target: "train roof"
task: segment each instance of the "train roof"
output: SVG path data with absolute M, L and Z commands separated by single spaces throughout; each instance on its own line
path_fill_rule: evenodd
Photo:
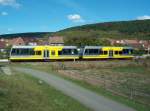
M 12 48 L 35 48 L 37 46 L 12 46 Z
M 94 49 L 105 48 L 103 47 L 107 48 L 109 47 L 113 48 L 111 47 L 116 48 L 114 47 L 119 48 L 132 49 L 134 48 L 131 47 L 126 47 L 128 46 L 122 47 L 124 46 L 120 47 L 122 46 L 118 47 L 120 46 L 86 46 L 83 48 L 88 49 Z
M 93 48 L 98 49 L 103 47 L 101 46 L 87 46 L 83 47 L 86 49 L 87 48 L 92 49 Z
M 116 46 L 85 46 L 84 49 L 95 49 L 106 48 L 110 48 L 108 47 L 112 48 L 116 48 L 114 47 Z M 12 46 L 12 48 L 34 48 L 39 46 L 29 46 L 25 45 L 27 46 Z M 78 46 L 50 46 L 52 47 L 62 47 L 67 49 L 71 48 L 69 49 L 76 49 L 77 47 Z M 116 47 L 117 48 L 131 49 L 134 49 L 131 47 L 124 46 L 126 47 Z M 51 45 L 46 45 L 44 46 L 42 47 L 49 46 Z
M 64 46 L 64 48 L 77 48 L 77 46 Z
M 38 45 L 36 46 L 31 46 L 25 45 L 27 46 L 12 46 L 12 48 L 33 48 L 38 47 Z M 52 47 L 58 47 L 69 48 L 67 49 L 72 48 L 77 48 L 77 46 L 50 46 Z M 42 47 L 44 47 L 49 46 L 51 45 L 46 45 Z

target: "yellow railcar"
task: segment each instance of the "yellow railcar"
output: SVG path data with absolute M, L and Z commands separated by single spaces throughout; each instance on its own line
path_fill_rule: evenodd
M 121 59 L 129 59 L 135 57 L 131 54 L 133 54 L 133 49 L 130 47 L 111 47 L 101 46 L 103 47 L 99 46 L 86 46 L 84 49 L 82 57 L 84 59 L 104 59 L 111 58 L 116 59 L 114 58 L 118 59 L 116 58 Z
M 130 59 L 134 57 L 132 54 L 133 53 L 133 49 L 130 47 L 114 47 L 96 46 L 86 46 L 80 50 L 75 46 L 13 46 L 11 50 L 10 57 L 10 61 L 39 61 L 56 60 L 74 60 L 83 59 L 81 60 L 88 59 L 110 59 L 108 58 L 115 59 Z
M 69 60 L 70 59 L 72 60 L 79 59 L 77 48 L 76 46 L 13 46 L 11 50 L 10 57 L 10 61 L 35 61 L 52 60 L 60 60 L 65 59 Z

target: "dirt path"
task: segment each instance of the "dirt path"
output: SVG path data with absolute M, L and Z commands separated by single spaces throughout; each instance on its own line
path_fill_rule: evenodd
M 136 111 L 133 109 L 116 102 L 104 97 L 97 94 L 91 91 L 81 87 L 69 81 L 65 80 L 64 79 L 59 77 L 52 74 L 48 74 L 48 73 L 31 69 L 25 68 L 17 68 L 15 67 L 14 69 L 20 72 L 22 72 L 31 75 L 44 81 L 50 85 L 54 87 L 55 87 L 55 89 L 59 90 L 65 94 L 73 98 L 78 101 L 82 104 L 88 107 L 93 111 L 93 110 L 96 111 Z
M 1 67 L 0 67 L 3 73 L 7 75 L 11 75 L 12 73 L 11 74 L 11 69 L 9 67 L 5 66 Z

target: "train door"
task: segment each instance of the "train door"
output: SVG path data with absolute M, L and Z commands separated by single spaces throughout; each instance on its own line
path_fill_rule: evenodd
M 44 50 L 44 56 L 43 54 L 44 59 L 49 59 L 49 50 Z
M 114 56 L 113 50 L 109 50 L 109 58 L 113 58 L 113 54 Z

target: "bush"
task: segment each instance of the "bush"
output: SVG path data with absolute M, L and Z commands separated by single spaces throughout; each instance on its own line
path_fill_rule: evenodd
M 134 55 L 139 55 L 140 56 L 146 53 L 144 49 L 137 49 L 139 50 L 134 50 L 133 54 L 134 52 Z

